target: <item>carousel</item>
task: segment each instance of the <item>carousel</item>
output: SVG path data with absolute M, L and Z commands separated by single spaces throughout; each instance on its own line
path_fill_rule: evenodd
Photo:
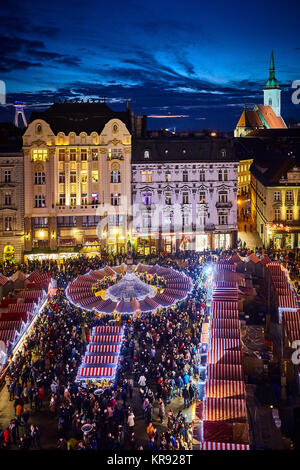
M 69 283 L 66 293 L 71 303 L 86 310 L 93 311 L 97 314 L 131 314 L 137 312 L 147 312 L 154 311 L 162 307 L 168 307 L 185 298 L 192 289 L 192 282 L 184 273 L 176 271 L 172 268 L 167 268 L 156 265 L 152 266 L 140 264 L 133 266 L 123 265 L 116 267 L 108 267 L 98 270 L 91 270 L 86 274 L 78 276 L 74 281 Z

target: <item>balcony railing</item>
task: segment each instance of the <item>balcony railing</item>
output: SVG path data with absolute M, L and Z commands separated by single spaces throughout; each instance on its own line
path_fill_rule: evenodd
M 217 202 L 216 204 L 216 208 L 231 208 L 232 206 L 232 202 L 230 201 L 226 201 L 228 202 Z

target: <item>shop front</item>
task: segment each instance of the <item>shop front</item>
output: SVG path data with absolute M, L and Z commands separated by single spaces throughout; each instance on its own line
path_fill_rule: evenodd
M 143 256 L 156 255 L 157 253 L 157 239 L 152 237 L 139 237 L 137 240 L 136 250 L 137 248 L 137 254 Z
M 213 236 L 214 244 L 214 248 L 215 250 L 226 249 L 230 249 L 231 247 L 231 234 L 229 233 L 215 233 Z
M 202 251 L 206 250 L 210 248 L 209 237 L 209 235 L 207 234 L 199 234 L 197 235 L 196 236 L 196 244 L 195 251 L 200 252 L 204 252 Z

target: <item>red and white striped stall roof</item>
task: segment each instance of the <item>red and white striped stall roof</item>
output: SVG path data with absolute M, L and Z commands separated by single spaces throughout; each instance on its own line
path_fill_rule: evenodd
M 12 329 L 13 330 L 9 330 L 5 329 L 7 330 L 0 330 L 0 341 L 14 341 L 16 333 L 16 330 Z
M 117 334 L 121 334 L 123 330 L 123 327 L 119 326 L 97 326 L 92 329 L 92 334 L 99 334 L 97 333 L 110 334 L 112 333 Z
M 88 343 L 86 352 L 89 353 L 120 353 L 121 345 L 119 344 L 89 344 Z
M 116 368 L 114 367 L 80 367 L 78 372 L 78 376 L 80 377 L 91 378 L 98 378 L 96 379 L 103 378 L 110 378 L 114 377 L 116 372 Z
M 297 309 L 297 302 L 296 297 L 292 294 L 284 296 L 278 296 L 278 308 L 292 309 Z
M 205 393 L 206 397 L 217 398 L 224 398 L 245 397 L 245 385 L 244 381 L 224 380 L 207 380 L 205 384 Z
M 287 336 L 290 342 L 297 341 L 295 340 L 300 340 L 300 321 L 299 319 L 295 321 L 293 320 L 284 321 L 285 328 Z
M 210 341 L 210 349 L 214 350 L 213 349 L 222 351 L 234 349 L 241 349 L 241 343 L 240 339 L 235 339 L 225 338 L 219 339 L 221 338 L 211 338 Z
M 211 310 L 212 312 L 217 311 L 225 311 L 229 310 L 238 311 L 238 302 L 236 301 L 213 301 L 211 305 Z
M 215 318 L 211 318 L 210 321 L 210 327 L 213 329 L 219 328 L 220 329 L 239 329 L 240 327 L 240 323 L 238 319 L 227 319 Z
M 0 319 L 0 330 L 5 330 L 9 329 L 13 330 L 17 330 L 21 327 L 22 323 L 22 321 L 15 321 L 17 320 L 11 321 L 10 320 L 2 321 Z
M 210 331 L 210 338 L 228 338 L 239 339 L 240 337 L 240 330 L 238 329 L 230 329 L 232 328 L 225 329 L 215 328 L 211 328 Z
M 201 443 L 200 444 L 200 450 L 209 451 L 222 451 L 226 450 L 231 451 L 246 451 L 250 450 L 250 446 L 247 444 L 230 443 L 212 442 L 203 442 Z
M 219 398 L 210 398 L 205 397 L 203 401 L 203 420 L 206 421 L 245 421 L 247 416 L 245 400 L 243 399 Z
M 118 360 L 118 356 L 114 356 L 108 355 L 104 356 L 100 355 L 93 356 L 95 355 L 87 355 L 89 356 L 85 356 L 83 359 L 82 365 L 87 364 L 113 364 L 113 365 L 117 364 Z
M 92 343 L 99 343 L 97 344 L 103 343 L 101 344 L 108 343 L 120 343 L 122 340 L 122 335 L 117 335 L 119 334 L 113 335 L 103 335 L 99 334 L 101 335 L 91 335 L 89 339 L 89 342 Z
M 233 380 L 240 381 L 244 380 L 243 367 L 242 365 L 230 364 L 222 364 L 216 363 L 218 364 L 207 364 L 207 379 L 222 380 Z
M 214 349 L 210 349 L 209 347 L 207 363 L 217 364 L 215 363 L 224 364 L 231 364 L 242 365 L 242 355 L 241 351 L 230 350 Z

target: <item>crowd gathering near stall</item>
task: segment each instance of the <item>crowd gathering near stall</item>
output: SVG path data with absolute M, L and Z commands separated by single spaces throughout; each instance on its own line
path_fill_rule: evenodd
M 103 257 L 69 259 L 59 265 L 56 261 L 36 261 L 21 265 L 2 265 L 1 270 L 7 277 L 17 270 L 49 272 L 57 281 L 57 291 L 48 300 L 27 337 L 22 347 L 10 363 L 6 376 L 6 384 L 13 410 L 10 422 L 0 430 L 0 448 L 21 450 L 47 448 L 45 431 L 36 424 L 36 416 L 44 416 L 53 426 L 57 449 L 64 450 L 106 449 L 111 450 L 188 450 L 193 448 L 191 423 L 185 412 L 197 398 L 200 360 L 200 341 L 202 325 L 207 316 L 207 296 L 206 281 L 203 266 L 216 260 L 221 253 L 207 253 L 179 252 L 172 255 L 166 253 L 155 259 L 145 258 L 144 263 L 154 263 L 183 270 L 193 281 L 193 289 L 186 298 L 171 307 L 161 308 L 156 312 L 149 312 L 139 316 L 127 316 L 122 319 L 125 329 L 120 362 L 116 378 L 112 387 L 104 388 L 101 394 L 94 393 L 98 386 L 91 384 L 86 387 L 75 381 L 77 372 L 86 348 L 88 336 L 93 326 L 107 325 L 111 318 L 108 314 L 99 319 L 91 312 L 83 310 L 71 304 L 65 295 L 65 289 L 70 281 L 92 269 L 99 269 L 107 265 L 116 266 L 125 261 L 125 257 L 108 255 Z M 270 259 L 279 259 L 296 278 L 299 274 L 299 264 L 293 257 L 267 252 Z M 147 279 L 146 274 L 140 274 L 141 279 L 154 285 L 163 286 L 163 281 L 158 276 Z M 82 426 L 89 423 L 93 426 L 89 433 L 83 432 Z M 240 256 L 247 256 L 248 249 L 239 250 Z M 256 254 L 261 257 L 261 249 L 256 249 Z

